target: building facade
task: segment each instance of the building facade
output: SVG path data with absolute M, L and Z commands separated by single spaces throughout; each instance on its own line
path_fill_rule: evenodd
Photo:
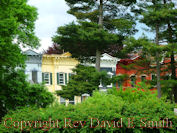
M 27 59 L 25 63 L 26 63 L 25 73 L 27 76 L 27 80 L 31 83 L 42 83 L 42 54 L 40 54 L 32 50 L 28 50 L 23 53 L 27 56 Z
M 46 83 L 45 84 L 49 90 L 51 92 L 55 94 L 55 91 L 60 90 L 62 89 L 62 85 L 66 85 L 68 83 L 69 79 L 69 78 L 73 73 L 72 74 L 72 69 L 79 63 L 76 59 L 72 58 L 71 59 L 71 54 L 67 52 L 68 53 L 60 54 L 55 54 L 49 55 L 45 54 L 43 55 L 42 64 L 42 81 Z M 58 97 L 57 96 L 58 100 L 61 103 L 68 103 L 68 102 L 72 103 L 73 102 L 74 104 L 74 101 L 67 101 L 63 98 L 59 96 Z
M 116 65 L 119 60 L 119 59 L 112 56 L 106 53 L 104 53 L 103 55 L 102 53 L 100 64 L 100 71 L 106 71 L 109 76 L 112 77 L 116 75 Z M 107 89 L 112 88 L 114 85 L 111 83 L 112 84 L 105 86 L 101 81 L 99 86 L 100 90 L 101 91 L 107 91 Z M 84 65 L 89 66 L 94 66 L 95 68 L 95 64 L 88 63 L 84 63 Z
M 156 78 L 156 69 L 155 64 L 150 64 L 138 65 L 137 62 L 140 61 L 141 63 L 142 58 L 139 56 L 135 56 L 137 57 L 126 59 L 121 59 L 121 60 L 117 62 L 116 73 L 117 76 L 126 74 L 128 77 L 123 81 L 118 81 L 117 86 L 119 89 L 122 85 L 123 88 L 131 87 L 135 87 L 139 82 L 142 82 L 148 80 L 155 80 Z M 171 71 L 169 69 L 170 61 L 171 63 L 170 58 L 164 58 L 161 62 L 161 78 L 163 78 L 163 80 L 166 76 L 166 79 L 170 77 L 171 75 Z M 176 73 L 177 75 L 177 71 L 176 69 Z M 151 67 L 151 68 L 149 67 L 150 65 Z M 177 59 L 176 57 L 175 60 Z

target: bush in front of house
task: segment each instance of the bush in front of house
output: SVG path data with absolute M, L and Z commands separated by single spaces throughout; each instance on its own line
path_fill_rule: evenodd
M 29 107 L 34 106 L 41 107 L 45 107 L 48 105 L 52 104 L 54 100 L 54 97 L 52 93 L 48 91 L 48 90 L 44 84 L 30 84 L 30 83 L 26 81 L 26 76 L 23 70 L 19 69 L 20 70 L 12 71 L 14 72 L 4 74 L 3 79 L 4 80 L 0 80 L 0 118 L 1 118 L 11 110 L 15 110 L 22 107 Z
M 25 108 L 15 111 L 9 113 L 4 117 L 0 126 L 0 132 L 17 132 L 22 131 L 29 132 L 45 132 L 47 131 L 56 133 L 61 132 L 61 133 L 68 132 L 72 133 L 79 132 L 83 133 L 90 132 L 132 132 L 136 132 L 134 133 L 143 132 L 161 133 L 168 132 L 175 132 L 175 128 L 177 125 L 177 120 L 173 110 L 174 110 L 175 105 L 170 103 L 163 99 L 159 99 L 153 94 L 151 92 L 138 90 L 138 89 L 133 90 L 128 89 L 124 91 L 122 90 L 116 91 L 115 87 L 114 89 L 110 90 L 107 94 L 98 92 L 94 92 L 92 97 L 89 97 L 87 100 L 80 104 L 67 106 L 61 105 L 55 105 L 44 109 L 30 108 Z M 169 120 L 168 121 L 168 125 L 165 121 Z M 163 123 L 163 119 L 164 120 L 164 126 Z M 157 127 L 155 126 L 157 122 Z M 161 125 L 158 124 L 161 123 Z

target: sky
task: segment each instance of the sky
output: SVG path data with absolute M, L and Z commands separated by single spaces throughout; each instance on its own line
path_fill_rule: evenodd
M 47 49 L 48 47 L 52 45 L 52 42 L 51 37 L 53 37 L 56 33 L 57 27 L 62 26 L 76 20 L 74 16 L 67 14 L 67 11 L 69 8 L 65 2 L 64 0 L 29 0 L 28 3 L 33 6 L 35 6 L 38 10 L 38 18 L 36 22 L 36 27 L 35 32 L 38 37 L 39 37 L 41 46 L 38 50 L 34 50 L 36 51 L 40 51 L 40 52 Z
M 64 0 L 29 0 L 28 3 L 33 6 L 35 6 L 38 10 L 38 18 L 36 22 L 36 27 L 35 32 L 38 37 L 40 40 L 40 42 L 41 46 L 37 49 L 34 51 L 41 52 L 46 49 L 53 44 L 52 43 L 51 37 L 53 37 L 56 33 L 58 27 L 61 26 L 62 26 L 76 20 L 75 17 L 69 14 L 67 14 L 67 11 L 69 8 Z M 139 31 L 135 36 L 137 38 L 141 36 L 144 31 L 141 29 L 146 26 L 140 24 L 136 27 L 140 30 Z M 147 32 L 146 34 L 149 36 Z

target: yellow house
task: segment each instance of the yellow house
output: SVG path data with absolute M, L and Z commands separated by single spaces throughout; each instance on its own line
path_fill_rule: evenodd
M 68 52 L 65 53 L 60 55 L 54 54 L 50 55 L 46 54 L 43 55 L 42 64 L 42 78 L 48 88 L 50 92 L 55 93 L 56 90 L 60 90 L 62 89 L 61 85 L 66 85 L 69 80 L 69 78 L 72 74 L 72 69 L 79 63 L 76 59 L 72 58 L 71 59 L 71 54 Z M 61 97 L 57 97 L 60 103 L 65 102 L 67 103 L 69 101 L 66 101 L 62 98 Z M 76 96 L 75 100 L 78 100 Z

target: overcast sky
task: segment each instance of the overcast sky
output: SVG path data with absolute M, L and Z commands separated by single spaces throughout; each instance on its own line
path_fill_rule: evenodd
M 38 10 L 38 19 L 36 22 L 36 27 L 35 31 L 40 40 L 41 46 L 37 51 L 43 51 L 43 49 L 45 50 L 50 46 L 52 45 L 51 37 L 55 35 L 57 28 L 57 27 L 62 26 L 76 20 L 72 15 L 67 14 L 67 11 L 69 8 L 65 2 L 64 0 L 29 0 L 28 4 L 35 6 Z M 141 36 L 142 32 L 144 32 L 145 31 L 141 30 L 135 35 L 137 39 L 137 37 Z M 140 25 L 139 24 L 138 29 L 140 29 L 144 26 Z
M 46 50 L 48 47 L 52 45 L 51 37 L 55 35 L 57 28 L 58 27 L 71 22 L 75 20 L 75 19 L 76 18 L 71 15 L 67 14 L 67 11 L 69 8 L 65 2 L 64 0 L 29 0 L 28 4 L 35 6 L 38 10 L 38 18 L 36 22 L 36 28 L 35 30 L 36 34 L 40 39 L 41 47 L 36 51 L 41 51 L 44 49 Z

